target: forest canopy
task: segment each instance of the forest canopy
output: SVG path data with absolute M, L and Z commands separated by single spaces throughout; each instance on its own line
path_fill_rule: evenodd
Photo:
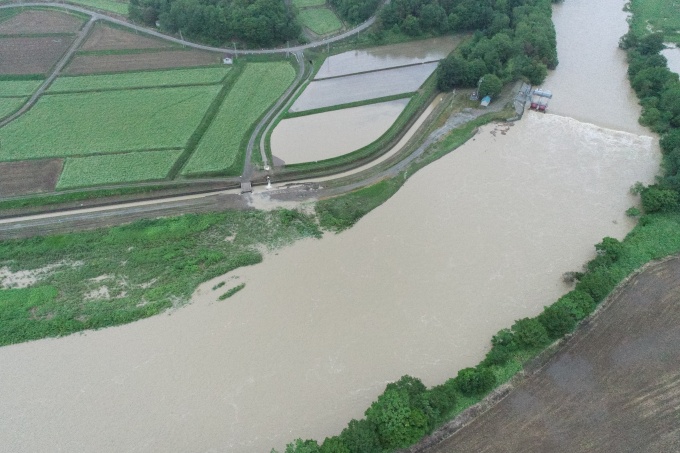
M 172 33 L 182 32 L 184 38 L 219 45 L 233 41 L 239 41 L 255 47 L 272 47 L 298 38 L 302 31 L 294 14 L 282 0 L 130 0 L 129 9 L 129 16 L 131 20 L 153 26 L 158 22 L 161 28 Z

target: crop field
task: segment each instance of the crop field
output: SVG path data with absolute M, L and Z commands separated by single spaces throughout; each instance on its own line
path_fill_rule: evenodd
M 536 374 L 525 381 L 494 407 L 428 452 L 439 453 L 496 451 L 511 452 L 646 452 L 655 453 L 677 451 L 680 446 L 680 425 L 678 421 L 680 402 L 680 350 L 677 346 L 680 340 L 680 258 L 676 257 L 663 263 L 653 265 L 626 284 L 594 322 L 580 332 Z
M 162 150 L 119 154 L 103 155 L 74 158 L 67 158 L 63 171 L 57 185 L 57 189 L 64 189 L 118 183 L 157 180 L 165 178 L 183 150 Z
M 0 98 L 0 119 L 4 118 L 20 108 L 28 99 L 28 97 L 12 97 L 10 98 Z
M 107 11 L 123 16 L 127 16 L 128 12 L 128 1 L 102 0 L 68 0 L 72 3 L 86 7 Z
M 153 38 L 144 34 L 131 32 L 99 23 L 97 22 L 89 36 L 79 49 L 83 51 L 91 51 L 137 49 L 152 49 L 173 47 L 175 44 L 159 39 Z
M 74 36 L 66 36 L 48 37 L 32 37 L 0 38 L 0 74 L 10 75 L 27 74 L 46 74 L 65 52 L 73 42 Z
M 196 68 L 172 70 L 123 73 L 103 75 L 76 76 L 60 77 L 52 84 L 48 91 L 53 92 L 104 90 L 134 88 L 192 85 L 203 85 L 220 83 L 231 68 L 222 66 L 218 67 Z M 0 91 L 2 88 L 2 82 L 0 82 Z
M 9 115 L 18 109 L 27 101 L 28 97 L 17 97 L 13 98 L 0 98 L 0 119 L 1 119 Z
M 295 79 L 295 71 L 288 62 L 276 62 L 272 63 L 255 63 L 249 64 L 226 96 L 216 116 L 199 143 L 196 149 L 181 174 L 189 175 L 210 172 L 234 172 L 233 166 L 242 164 L 236 162 L 249 129 L 286 90 Z
M 292 2 L 294 7 L 301 8 L 305 8 L 309 7 L 322 6 L 326 5 L 326 0 L 293 0 Z
M 56 11 L 34 10 L 26 10 L 15 15 L 11 18 L 0 23 L 0 35 L 29 34 L 38 32 L 41 33 L 76 33 L 84 23 L 83 19 L 74 15 Z
M 0 97 L 6 97 L 29 96 L 35 91 L 42 82 L 42 80 L 9 80 L 5 81 L 0 81 Z
M 674 0 L 631 0 L 631 8 L 634 12 L 634 17 L 633 28 L 638 33 L 643 33 L 648 26 L 654 31 L 664 31 L 665 39 L 676 43 L 680 42 L 680 10 L 680 3 Z
M 303 26 L 307 27 L 309 29 L 314 33 L 318 35 L 325 35 L 339 30 L 342 28 L 342 24 L 334 12 L 328 8 L 323 7 L 319 8 L 313 8 L 303 9 L 299 11 L 298 17 Z
M 15 121 L 0 129 L 0 140 L 2 147 L 0 161 L 98 154 L 151 149 L 178 148 L 183 147 L 202 119 L 211 102 L 220 90 L 220 86 L 199 86 L 193 87 L 144 89 L 129 91 L 109 91 L 43 96 L 34 107 Z
M 191 67 L 215 65 L 220 62 L 220 54 L 195 50 L 178 50 L 176 51 L 166 51 L 128 54 L 86 55 L 76 55 L 66 69 L 65 73 L 70 75 L 102 73 L 159 69 L 169 69 L 181 67 Z M 0 71 L 2 66 L 0 62 Z
M 322 80 L 314 81 L 310 83 L 302 94 L 295 102 L 290 109 L 291 113 L 327 107 L 389 96 L 416 91 L 436 69 L 438 62 L 412 66 Z
M 57 182 L 63 166 L 63 159 L 42 159 L 17 162 L 0 162 L 0 197 L 4 197 L 54 191 Z

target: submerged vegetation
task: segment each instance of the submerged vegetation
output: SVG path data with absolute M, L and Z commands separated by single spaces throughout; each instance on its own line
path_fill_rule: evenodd
M 136 222 L 130 225 L 95 231 L 1 242 L 0 249 L 0 297 L 0 345 L 122 324 L 150 316 L 186 302 L 198 284 L 240 267 L 261 262 L 260 247 L 275 248 L 304 237 L 319 237 L 321 233 L 312 216 L 295 211 L 280 210 L 269 212 L 249 210 Z

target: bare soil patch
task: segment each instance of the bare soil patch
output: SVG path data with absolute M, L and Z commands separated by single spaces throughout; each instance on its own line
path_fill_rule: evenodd
M 558 451 L 581 452 L 603 451 L 620 452 L 659 452 L 680 451 L 680 368 L 680 327 L 680 256 L 654 265 L 633 278 L 612 297 L 607 308 L 589 325 L 575 335 L 562 351 L 552 358 L 541 371 L 526 380 L 497 405 L 450 438 L 427 452 L 432 453 L 475 452 L 543 452 Z
M 171 43 L 140 34 L 132 33 L 105 25 L 97 24 L 86 41 L 83 44 L 80 49 L 85 51 L 106 50 L 137 49 L 148 49 L 172 47 Z
M 0 23 L 0 34 L 19 34 L 42 33 L 75 33 L 82 27 L 83 20 L 73 15 L 54 11 L 29 10 L 18 14 L 6 21 Z
M 0 197 L 4 197 L 54 191 L 63 167 L 63 159 L 44 159 L 15 162 L 8 162 L 0 163 Z
M 55 37 L 25 38 L 4 38 L 0 39 L 0 74 L 44 74 L 49 71 L 69 47 L 72 43 L 75 37 L 63 36 Z
M 86 74 L 143 70 L 148 69 L 163 69 L 211 65 L 219 62 L 219 54 L 193 50 L 180 50 L 176 51 L 168 51 L 118 55 L 77 55 L 67 67 L 65 73 L 70 74 Z

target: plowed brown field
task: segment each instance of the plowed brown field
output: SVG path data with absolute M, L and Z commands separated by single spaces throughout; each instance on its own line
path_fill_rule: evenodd
M 84 21 L 74 15 L 53 11 L 33 10 L 29 10 L 20 13 L 9 19 L 0 23 L 0 34 L 19 34 L 42 33 L 75 33 L 80 29 Z
M 428 453 L 480 452 L 680 452 L 680 305 L 680 256 L 654 265 L 631 279 L 609 302 L 607 306 L 592 323 L 576 334 L 561 352 L 552 358 L 543 369 L 512 391 L 505 399 L 450 438 L 428 451 Z
M 141 49 L 148 49 L 172 47 L 171 43 L 157 39 L 151 38 L 145 35 L 133 33 L 103 25 L 97 24 L 88 38 L 79 49 L 88 51 L 97 50 Z
M 43 74 L 48 72 L 70 46 L 74 39 L 73 37 L 63 36 L 56 37 L 23 38 L 4 38 L 0 39 L 0 74 Z
M 54 191 L 57 182 L 61 173 L 63 165 L 63 159 L 42 159 L 17 162 L 8 162 L 0 163 L 0 197 L 4 197 Z
M 193 50 L 179 50 L 177 51 L 167 51 L 118 55 L 81 55 L 75 57 L 65 70 L 66 74 L 85 74 L 128 71 L 151 69 L 161 69 L 181 67 L 189 67 L 211 65 L 219 62 L 220 54 Z

